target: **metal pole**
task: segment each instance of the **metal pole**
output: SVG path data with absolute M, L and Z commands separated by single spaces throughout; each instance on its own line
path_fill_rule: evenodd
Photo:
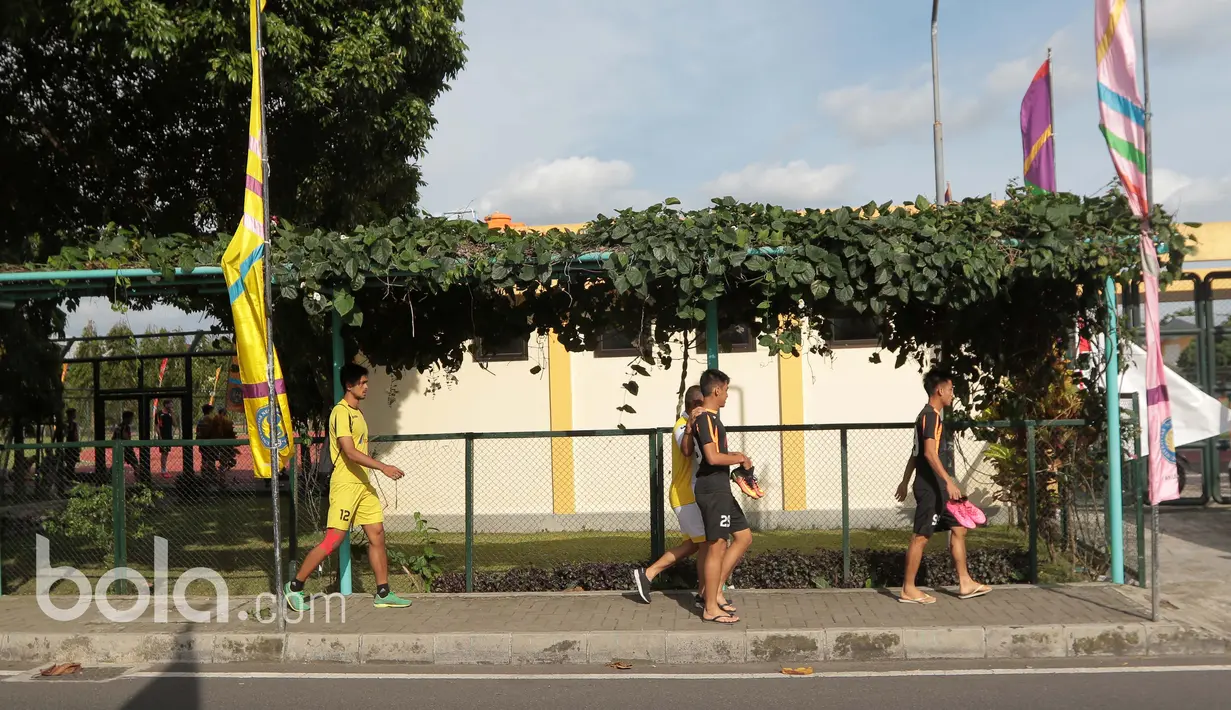
M 331 343 L 334 402 L 342 401 L 344 394 L 341 382 L 341 371 L 345 357 L 341 317 L 335 306 L 331 311 Z M 350 534 L 344 536 L 339 549 L 339 592 L 348 597 L 352 592 L 351 557 Z M 329 456 L 329 445 L 328 436 L 322 456 Z
M 1144 98 L 1146 117 L 1146 207 L 1153 213 L 1153 160 L 1150 127 L 1151 120 L 1150 101 L 1150 45 L 1146 28 L 1146 0 L 1141 0 L 1141 78 L 1144 83 L 1145 94 Z M 1150 550 L 1152 559 L 1150 563 L 1151 570 L 1150 593 L 1150 621 L 1158 621 L 1158 503 L 1152 500 L 1151 515 Z M 1150 217 L 1146 214 L 1146 224 L 1150 224 Z
M 112 492 L 113 514 L 113 568 L 120 569 L 127 567 L 126 543 L 126 481 L 124 471 L 125 446 L 118 439 L 112 447 Z M 127 584 L 121 583 L 119 588 L 127 592 Z M 124 580 L 126 575 L 121 571 L 118 578 Z
M 1036 456 L 1036 433 L 1034 421 L 1028 421 L 1027 426 L 1028 497 L 1028 550 L 1030 579 L 1032 584 L 1038 584 L 1038 526 Z
M 1124 583 L 1122 501 L 1120 410 L 1116 285 L 1113 277 L 1107 277 L 1105 285 L 1105 297 L 1108 321 L 1106 340 L 1106 395 L 1108 434 L 1107 450 L 1108 462 L 1108 482 L 1107 501 L 1108 533 L 1110 549 L 1110 575 L 1113 583 L 1120 584 Z
M 840 433 L 840 451 L 842 504 L 842 539 L 843 577 L 844 583 L 849 584 L 850 580 L 850 567 L 851 547 L 850 543 L 849 494 L 848 440 L 848 430 L 842 429 Z
M 1148 50 L 1146 0 L 1140 0 L 1140 10 L 1142 31 L 1142 72 L 1144 93 L 1143 97 L 1145 118 L 1144 133 L 1145 140 L 1147 208 L 1152 211 L 1152 202 L 1155 197 L 1153 189 L 1153 167 L 1152 156 L 1151 123 L 1152 118 L 1151 109 Z
M 932 71 L 934 102 L 934 145 L 936 204 L 940 206 L 943 202 L 944 184 L 943 130 L 941 118 L 939 76 L 938 33 L 938 10 L 939 0 L 933 0 L 931 26 L 932 60 Z
M 473 592 L 474 562 L 474 438 L 471 434 L 465 437 L 465 472 L 464 476 L 465 494 L 465 537 L 464 541 L 465 549 L 465 592 Z
M 297 500 L 298 490 L 297 480 L 298 470 L 297 462 L 299 457 L 292 433 L 291 450 L 291 455 L 288 474 L 289 480 L 290 497 L 289 522 L 290 526 L 289 535 L 289 559 L 293 561 L 298 557 L 298 504 Z
M 1158 507 L 1156 503 L 1151 506 L 1152 510 L 1151 557 L 1151 612 L 1151 621 L 1157 621 L 1159 616 L 1159 609 L 1160 593 L 1158 576 L 1159 572 L 1158 550 L 1159 546 L 1159 528 Z
M 661 432 L 656 428 L 649 436 L 650 476 L 650 514 L 651 544 L 650 556 L 654 561 L 665 553 L 665 513 L 663 475 L 663 466 L 664 452 L 662 446 Z
M 1054 109 L 1053 84 L 1052 63 L 1052 49 L 1049 47 L 1047 51 L 1047 64 L 1048 68 L 1047 77 L 1047 82 L 1049 106 L 1049 114 L 1052 124 L 1053 160 L 1053 170 L 1055 163 L 1055 137 L 1056 133 L 1055 124 L 1056 117 Z M 1058 179 L 1055 188 L 1059 190 Z
M 284 603 L 283 594 L 280 527 L 279 444 L 282 427 L 275 386 L 273 331 L 272 247 L 270 211 L 269 163 L 264 103 L 264 73 L 263 14 L 258 4 L 254 9 L 257 21 L 255 54 L 258 62 L 261 160 L 261 175 L 264 237 L 265 319 L 269 435 L 268 444 L 273 525 L 274 571 L 275 591 L 278 609 L 282 610 Z M 278 627 L 280 632 L 285 631 L 285 614 L 278 613 Z M 258 431 L 257 445 L 261 445 L 260 436 Z M 250 434 L 250 447 L 254 444 Z
M 707 368 L 717 370 L 719 362 L 719 336 L 717 299 L 712 299 L 707 302 L 706 311 L 706 334 Z
M 1137 573 L 1139 585 L 1144 587 L 1147 583 L 1146 579 L 1144 501 L 1144 477 L 1145 461 L 1142 457 L 1140 436 L 1135 436 L 1134 441 L 1134 449 L 1135 457 L 1133 471 L 1135 498 L 1134 512 L 1136 527 Z M 1140 393 L 1133 393 L 1132 397 L 1134 417 L 1133 422 L 1140 423 Z

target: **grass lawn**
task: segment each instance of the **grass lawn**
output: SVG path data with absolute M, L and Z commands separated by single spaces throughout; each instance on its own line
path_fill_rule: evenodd
M 272 529 L 267 498 L 255 495 L 180 501 L 169 495 L 149 518 L 153 534 L 168 539 L 171 584 L 181 572 L 191 567 L 205 567 L 222 572 L 231 595 L 253 594 L 272 589 Z M 550 567 L 569 562 L 644 562 L 650 555 L 649 533 L 587 531 L 562 533 L 476 534 L 473 548 L 476 571 L 498 571 L 520 566 Z M 34 530 L 26 529 L 1 541 L 5 593 L 33 593 L 36 585 Z M 839 530 L 755 530 L 752 554 L 787 549 L 805 552 L 842 549 L 842 536 Z M 51 539 L 52 565 L 72 565 L 94 580 L 106 570 L 101 552 L 85 550 L 70 540 Z M 970 548 L 1025 548 L 1028 542 L 1022 530 L 998 525 L 978 530 L 968 537 Z M 860 530 L 850 531 L 851 549 L 902 550 L 909 537 L 909 530 Z M 297 559 L 289 559 L 289 502 L 283 498 L 283 560 L 288 569 L 323 538 L 317 524 L 301 514 Z M 446 571 L 464 570 L 465 544 L 463 533 L 434 533 L 433 538 L 441 567 Z M 136 540 L 129 537 L 128 564 L 152 579 L 153 539 Z M 419 534 L 396 530 L 387 531 L 388 545 L 414 556 L 423 548 Z M 1057 580 L 1074 578 L 1071 567 L 1041 561 L 1041 576 Z M 370 577 L 365 550 L 356 547 L 354 565 L 357 592 L 362 590 L 361 579 Z M 944 552 L 946 536 L 936 536 L 927 549 Z M 210 593 L 204 583 L 194 582 L 190 592 Z M 679 544 L 678 532 L 668 532 L 667 546 Z M 406 576 L 394 574 L 393 585 L 401 588 Z M 75 586 L 58 584 L 66 593 L 75 593 Z

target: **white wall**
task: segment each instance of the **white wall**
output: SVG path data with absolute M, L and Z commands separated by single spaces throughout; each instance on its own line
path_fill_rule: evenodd
M 479 440 L 474 443 L 476 522 L 477 531 L 526 532 L 582 529 L 647 530 L 650 485 L 648 437 L 619 435 L 573 438 L 575 514 L 553 515 L 551 444 L 547 438 Z M 427 375 L 408 374 L 399 382 L 392 406 L 386 401 L 391 379 L 381 371 L 373 372 L 371 390 L 364 407 L 372 434 L 537 431 L 551 429 L 549 367 L 544 339 L 531 341 L 529 361 L 490 363 L 485 369 L 467 357 L 454 382 L 429 395 Z M 843 348 L 828 357 L 803 354 L 803 394 L 805 423 L 912 423 L 925 400 L 918 364 L 911 362 L 897 369 L 888 355 L 879 365 L 868 362 L 874 348 Z M 669 427 L 675 420 L 683 352 L 676 344 L 672 369 L 650 368 L 650 377 L 633 377 L 629 358 L 570 353 L 573 430 Z M 788 458 L 803 456 L 806 485 L 806 510 L 784 511 L 783 441 L 794 441 L 777 433 L 730 433 L 729 446 L 752 456 L 768 496 L 758 501 L 739 497 L 755 527 L 838 527 L 841 519 L 841 461 L 838 431 L 804 433 L 802 450 L 787 451 Z M 408 477 L 396 483 L 377 475 L 381 497 L 391 521 L 420 511 L 441 529 L 461 530 L 464 507 L 464 443 L 456 440 L 384 444 L 375 452 L 407 471 Z M 892 499 L 913 441 L 910 429 L 848 431 L 848 475 L 852 526 L 905 528 L 914 500 L 901 505 Z M 760 347 L 756 353 L 722 353 L 719 366 L 732 378 L 731 395 L 722 415 L 727 426 L 779 424 L 779 362 Z M 989 500 L 988 471 L 977 442 L 958 440 L 957 474 L 977 502 Z M 704 354 L 688 353 L 688 381 L 694 383 L 706 366 Z M 663 437 L 664 475 L 670 476 L 669 439 Z M 628 395 L 621 384 L 632 379 L 640 385 L 638 396 Z M 615 409 L 626 402 L 637 411 L 633 415 Z

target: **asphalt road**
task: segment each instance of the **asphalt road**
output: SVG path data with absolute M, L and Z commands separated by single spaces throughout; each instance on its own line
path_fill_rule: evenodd
M 626 710 L 631 707 L 688 708 L 706 705 L 729 708 L 906 707 L 994 708 L 998 710 L 1037 710 L 1041 707 L 1081 708 L 1087 710 L 1156 710 L 1160 707 L 1225 708 L 1231 693 L 1231 659 L 1225 657 L 1169 663 L 1039 664 L 878 664 L 874 666 L 821 666 L 812 677 L 775 676 L 773 667 L 637 668 L 622 672 L 604 668 L 422 669 L 359 667 L 235 667 L 179 669 L 180 676 L 168 676 L 164 669 L 128 670 L 130 674 L 102 680 L 125 669 L 92 669 L 79 679 L 30 680 L 25 672 L 0 680 L 0 707 L 55 710 L 164 708 L 241 710 L 249 707 L 311 709 L 350 707 L 429 707 L 435 710 Z

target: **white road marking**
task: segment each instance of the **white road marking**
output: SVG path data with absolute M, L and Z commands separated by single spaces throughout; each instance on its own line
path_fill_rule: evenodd
M 1020 668 L 848 671 L 819 671 L 810 676 L 789 676 L 779 673 L 578 673 L 574 674 L 556 673 L 531 674 L 523 673 L 414 673 L 394 674 L 386 673 L 195 671 L 141 671 L 124 674 L 123 678 L 167 679 L 172 678 L 195 679 L 221 679 L 390 680 L 405 681 L 460 680 L 596 681 L 601 680 L 720 680 L 816 678 L 823 679 L 918 677 L 1064 675 L 1095 675 L 1110 674 L 1231 672 L 1231 665 L 1047 668 Z

